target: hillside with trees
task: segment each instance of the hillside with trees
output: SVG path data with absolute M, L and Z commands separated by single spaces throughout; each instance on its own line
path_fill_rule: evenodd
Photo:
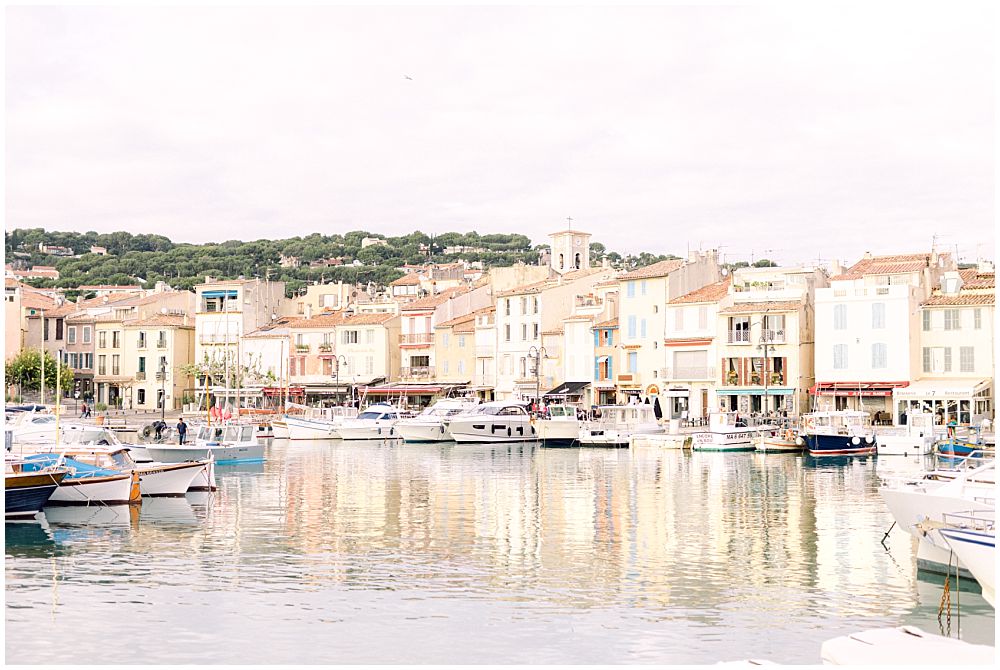
M 515 234 L 444 233 L 432 236 L 419 231 L 393 238 L 364 230 L 328 235 L 318 233 L 278 240 L 230 241 L 206 244 L 175 243 L 163 235 L 133 234 L 121 231 L 107 234 L 51 231 L 35 228 L 10 230 L 5 236 L 6 260 L 26 268 L 35 265 L 54 266 L 60 273 L 59 280 L 33 279 L 26 281 L 34 286 L 72 289 L 85 284 L 140 284 L 149 289 L 161 280 L 176 288 L 191 289 L 208 275 L 218 278 L 258 277 L 284 281 L 290 296 L 309 283 L 338 281 L 386 284 L 402 275 L 398 268 L 404 264 L 443 263 L 461 260 L 482 263 L 483 267 L 508 266 L 521 262 L 534 265 L 548 245 L 532 245 L 527 235 Z M 606 258 L 614 267 L 633 269 L 676 256 L 645 253 L 624 257 L 596 242 L 591 245 L 592 263 Z M 73 256 L 56 256 L 41 251 L 42 245 L 71 248 Z M 365 237 L 385 240 L 385 244 L 361 245 Z M 281 259 L 297 259 L 298 267 L 282 267 Z M 92 246 L 105 247 L 107 255 L 89 252 Z M 309 267 L 313 261 L 322 266 Z

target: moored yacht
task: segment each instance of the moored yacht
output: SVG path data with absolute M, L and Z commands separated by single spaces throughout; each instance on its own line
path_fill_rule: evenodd
M 357 408 L 351 407 L 336 406 L 327 408 L 308 408 L 303 414 L 295 415 L 286 415 L 284 421 L 288 434 L 288 438 L 292 440 L 311 440 L 336 439 L 340 437 L 339 428 L 345 421 L 359 417 Z
M 733 411 L 711 413 L 709 419 L 709 430 L 692 433 L 692 450 L 709 451 L 750 451 L 757 448 L 753 441 L 755 437 L 773 436 L 776 426 L 767 425 L 750 427 L 739 425 L 738 414 Z
M 578 417 L 577 408 L 569 405 L 549 405 L 545 417 L 535 422 L 540 440 L 545 447 L 566 447 L 578 445 L 580 437 L 581 422 Z
M 395 428 L 402 415 L 397 407 L 386 404 L 372 404 L 355 418 L 344 420 L 337 429 L 342 440 L 397 439 L 399 436 Z
M 600 447 L 628 447 L 630 436 L 641 435 L 662 434 L 666 430 L 657 422 L 653 405 L 647 404 L 630 404 L 626 405 L 601 405 L 596 410 L 597 418 L 585 423 L 578 433 L 581 446 Z
M 181 445 L 173 444 L 146 444 L 146 451 L 153 460 L 166 463 L 176 463 L 186 461 L 202 461 L 211 458 L 215 464 L 264 461 L 265 447 L 258 439 L 256 426 L 249 424 L 207 425 L 199 426 L 196 438 L 190 443 Z
M 477 401 L 458 398 L 445 398 L 424 409 L 421 413 L 414 417 L 402 419 L 396 424 L 395 428 L 399 436 L 406 442 L 432 442 L 449 441 L 453 439 L 449 429 L 451 419 L 456 416 L 472 409 L 478 405 Z
M 454 440 L 461 443 L 512 442 L 534 441 L 538 438 L 537 431 L 524 405 L 519 403 L 508 401 L 494 401 L 481 404 L 464 414 L 454 416 L 450 421 L 449 429 Z
M 875 454 L 877 449 L 875 433 L 872 428 L 870 416 L 867 412 L 855 410 L 840 410 L 807 413 L 802 416 L 802 428 L 800 433 L 811 456 L 834 455 L 838 456 Z

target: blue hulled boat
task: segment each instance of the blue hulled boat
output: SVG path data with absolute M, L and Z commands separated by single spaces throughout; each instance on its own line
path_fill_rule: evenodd
M 5 519 L 31 518 L 41 510 L 69 472 L 67 468 L 60 467 L 39 471 L 24 470 L 21 462 L 7 461 L 5 476 Z
M 811 456 L 828 456 L 872 455 L 876 453 L 876 437 L 872 428 L 870 418 L 867 412 L 851 410 L 839 410 L 841 411 L 814 412 L 803 415 L 800 433 Z

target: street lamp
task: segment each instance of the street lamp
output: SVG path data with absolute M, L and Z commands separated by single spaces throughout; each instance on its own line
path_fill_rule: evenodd
M 338 355 L 333 359 L 336 364 L 335 373 L 335 386 L 338 391 L 338 397 L 340 396 L 339 377 L 339 373 L 341 365 L 347 366 L 347 358 L 343 355 Z M 342 401 L 339 402 L 342 404 Z
M 161 387 L 161 395 L 160 399 L 161 411 L 161 421 L 165 421 L 165 402 L 166 398 L 165 394 L 166 366 L 166 359 L 161 357 L 160 365 Z
M 540 408 L 540 360 L 547 357 L 547 353 L 544 347 L 535 347 L 533 344 L 528 351 L 528 356 L 535 359 L 536 392 L 535 399 L 536 408 Z

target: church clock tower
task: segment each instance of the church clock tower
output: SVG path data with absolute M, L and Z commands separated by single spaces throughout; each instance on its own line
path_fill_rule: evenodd
M 577 270 L 590 269 L 590 253 L 589 249 L 591 234 L 567 228 L 567 229 L 550 234 L 551 248 L 550 265 L 552 269 L 561 274 Z M 568 222 L 572 222 L 571 217 Z

